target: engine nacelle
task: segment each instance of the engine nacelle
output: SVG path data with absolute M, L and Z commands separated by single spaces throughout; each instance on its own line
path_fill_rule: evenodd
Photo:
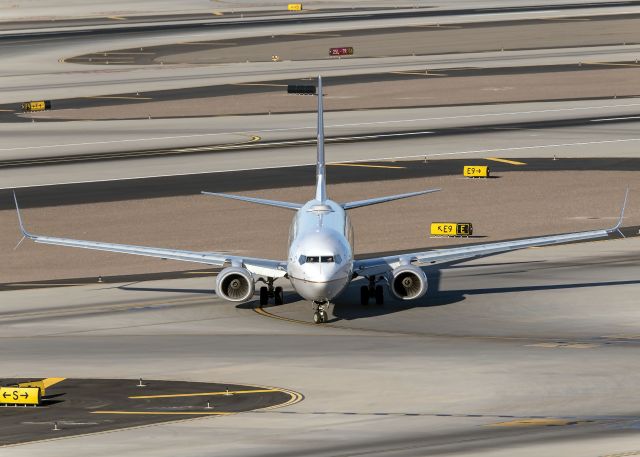
M 409 300 L 422 297 L 427 291 L 427 277 L 423 270 L 416 266 L 412 265 L 403 265 L 398 267 L 391 272 L 391 277 L 389 281 L 391 292 L 398 298 L 404 300 Z
M 255 289 L 255 283 L 252 275 L 247 269 L 239 267 L 229 267 L 222 270 L 218 275 L 216 281 L 216 294 L 229 301 L 236 302 L 243 302 L 248 300 L 253 296 Z

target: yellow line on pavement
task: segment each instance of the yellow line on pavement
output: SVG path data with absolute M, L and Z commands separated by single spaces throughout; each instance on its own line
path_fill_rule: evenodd
M 327 165 L 335 166 L 358 167 L 371 168 L 394 169 L 406 169 L 406 167 L 398 166 L 375 165 L 364 164 L 350 163 L 328 163 Z
M 406 75 L 431 76 L 447 76 L 447 74 L 443 73 L 438 73 L 426 71 L 425 72 L 409 71 L 392 71 L 389 73 L 393 74 Z
M 246 86 L 261 86 L 280 87 L 287 87 L 287 85 L 285 84 L 281 84 L 261 83 L 236 83 L 233 85 Z
M 224 14 L 223 12 L 217 11 L 213 11 L 212 14 L 216 16 L 223 16 Z
M 300 33 L 289 33 L 284 35 L 289 36 L 293 35 L 298 36 L 304 36 L 329 37 L 339 37 L 343 36 L 339 34 L 317 33 L 306 33 L 302 32 Z
M 614 66 L 622 66 L 635 67 L 639 67 L 640 65 L 640 64 L 636 63 L 619 63 L 599 62 L 582 62 L 582 64 L 587 65 L 593 65 Z
M 91 414 L 101 414 L 124 415 L 221 415 L 219 416 L 236 414 L 237 413 L 229 412 L 200 411 L 182 412 L 153 411 L 92 411 Z
M 135 100 L 150 100 L 154 99 L 150 97 L 130 96 L 88 96 L 83 98 L 98 99 L 116 99 Z
M 120 16 L 109 16 L 106 18 L 110 19 L 115 20 L 128 20 L 124 17 Z
M 486 158 L 486 160 L 487 160 L 506 163 L 514 165 L 526 165 L 526 163 L 512 160 L 497 158 Z
M 42 380 L 45 389 L 50 387 L 65 380 L 66 378 L 55 377 L 53 378 L 46 378 Z
M 258 389 L 256 390 L 227 391 L 215 392 L 202 392 L 198 393 L 178 394 L 164 394 L 160 395 L 138 396 L 131 396 L 127 398 L 134 399 L 144 399 L 167 398 L 186 397 L 209 396 L 216 396 L 235 395 L 261 393 L 277 392 L 281 390 L 277 389 Z
M 34 287 L 52 287 L 69 286 L 73 286 L 88 285 L 91 283 L 44 283 L 40 284 L 34 283 L 7 283 L 6 286 L 14 286 L 21 287 L 25 286 Z
M 491 424 L 487 424 L 487 426 L 514 427 L 545 426 L 559 426 L 574 425 L 583 423 L 592 422 L 587 420 L 564 419 L 546 418 L 530 418 L 526 419 L 518 419 L 504 422 L 500 422 Z

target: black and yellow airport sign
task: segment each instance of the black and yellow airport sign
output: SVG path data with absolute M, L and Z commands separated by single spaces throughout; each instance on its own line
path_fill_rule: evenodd
M 488 166 L 470 165 L 466 165 L 463 169 L 463 173 L 464 177 L 475 177 L 488 178 L 490 175 L 490 171 Z
M 291 3 L 289 4 L 288 5 L 288 11 L 302 11 L 302 3 Z
M 31 101 L 22 103 L 21 107 L 23 111 L 27 112 L 42 111 L 51 109 L 51 101 L 47 100 L 45 101 Z
M 0 387 L 0 404 L 29 405 L 38 405 L 41 400 L 40 389 L 36 387 Z
M 470 236 L 473 234 L 473 230 L 472 223 L 466 222 L 432 222 L 430 228 L 430 234 L 433 236 L 444 236 L 448 237 L 463 236 Z

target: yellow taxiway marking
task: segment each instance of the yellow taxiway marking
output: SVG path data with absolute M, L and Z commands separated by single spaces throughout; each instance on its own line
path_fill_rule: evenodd
M 565 343 L 547 342 L 544 343 L 537 343 L 526 345 L 528 347 L 554 348 L 582 349 L 591 349 L 600 345 L 588 343 Z
M 20 287 L 24 286 L 35 287 L 50 287 L 71 286 L 76 286 L 87 285 L 90 283 L 45 283 L 41 284 L 29 283 L 8 283 L 7 286 L 16 286 Z
M 224 14 L 223 12 L 217 11 L 213 11 L 212 14 L 216 16 L 223 16 Z
M 65 380 L 66 378 L 55 377 L 53 378 L 46 378 L 42 380 L 43 384 L 45 388 L 48 388 L 52 386 Z
M 512 160 L 504 159 L 500 158 L 491 157 L 485 159 L 487 160 L 505 163 L 513 165 L 526 165 L 526 163 Z
M 343 36 L 339 34 L 317 33 L 306 33 L 302 32 L 300 33 L 290 33 L 285 35 L 288 36 L 307 36 L 314 37 L 312 36 L 319 37 L 339 37 Z
M 582 62 L 582 64 L 587 65 L 593 65 L 614 66 L 620 66 L 635 67 L 639 67 L 640 63 L 619 63 L 599 62 Z
M 427 71 L 423 72 L 413 71 L 392 71 L 391 74 L 408 75 L 429 76 L 447 76 L 447 74 L 443 73 L 436 73 Z
M 179 42 L 176 44 L 192 45 L 196 45 L 209 46 L 218 45 L 222 46 L 225 45 L 230 46 L 238 44 L 234 42 L 224 42 L 212 41 L 214 42 L 208 41 L 185 41 L 183 42 Z
M 106 52 L 107 56 L 116 55 L 155 55 L 155 53 L 153 52 Z
M 236 83 L 233 85 L 244 86 L 260 86 L 279 87 L 287 87 L 287 85 L 285 84 L 281 84 L 261 83 Z
M 582 423 L 591 422 L 589 421 L 570 419 L 539 418 L 532 418 L 528 419 L 518 419 L 504 422 L 500 422 L 491 424 L 487 424 L 487 426 L 514 427 L 546 426 L 559 426 L 574 425 Z
M 278 392 L 282 390 L 278 389 L 258 389 L 256 390 L 249 390 L 235 391 L 207 392 L 193 393 L 183 394 L 163 394 L 159 395 L 139 396 L 131 396 L 127 398 L 134 399 L 144 399 L 167 398 L 187 397 L 208 396 L 219 396 L 248 394 L 261 393 Z
M 227 415 L 238 414 L 231 412 L 222 412 L 204 411 L 198 412 L 194 411 L 188 412 L 174 412 L 160 411 L 156 412 L 152 411 L 92 411 L 91 414 L 102 414 L 125 415 L 195 415 Z
M 375 165 L 363 164 L 349 163 L 328 163 L 327 165 L 335 166 L 358 167 L 372 168 L 395 169 L 406 169 L 406 167 L 401 166 L 397 166 Z
M 609 454 L 604 455 L 601 457 L 625 457 L 636 456 L 640 455 L 640 450 L 638 451 L 628 451 L 619 453 Z
M 130 96 L 89 96 L 84 98 L 101 99 L 116 99 L 135 100 L 150 100 L 154 99 L 152 97 Z
M 119 16 L 109 16 L 106 18 L 110 19 L 115 20 L 127 20 L 127 18 Z

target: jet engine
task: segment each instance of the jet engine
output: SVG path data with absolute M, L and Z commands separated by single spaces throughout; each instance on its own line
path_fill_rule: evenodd
M 248 300 L 253 296 L 255 288 L 255 283 L 252 274 L 244 268 L 236 267 L 229 267 L 222 270 L 218 275 L 216 281 L 216 294 L 229 301 L 236 302 L 243 302 Z
M 424 272 L 419 267 L 412 265 L 403 265 L 398 267 L 391 272 L 390 284 L 392 293 L 398 298 L 404 300 L 409 300 L 422 297 L 427 291 L 427 278 Z

